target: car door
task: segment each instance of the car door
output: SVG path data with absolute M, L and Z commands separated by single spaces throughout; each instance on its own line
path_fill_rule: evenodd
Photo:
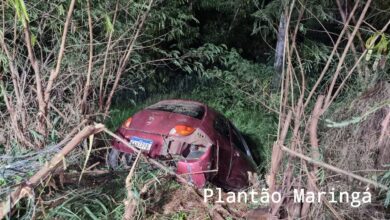
M 232 149 L 232 156 L 231 169 L 229 174 L 228 181 L 231 185 L 235 186 L 239 189 L 248 186 L 249 182 L 248 177 L 248 171 L 253 172 L 255 171 L 255 167 L 253 162 L 248 148 L 243 140 L 241 135 L 237 129 L 232 125 L 230 125 L 230 138 Z

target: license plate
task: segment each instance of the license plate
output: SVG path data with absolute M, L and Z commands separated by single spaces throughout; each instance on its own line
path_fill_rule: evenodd
M 132 146 L 141 150 L 148 150 L 146 151 L 150 150 L 151 147 L 153 142 L 152 140 L 144 139 L 136 137 L 132 137 L 130 141 L 130 145 L 132 145 Z

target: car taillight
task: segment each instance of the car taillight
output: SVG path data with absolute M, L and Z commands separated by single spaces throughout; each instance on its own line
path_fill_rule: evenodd
M 129 118 L 124 122 L 122 126 L 126 128 L 129 128 L 131 124 L 132 120 L 131 116 L 130 118 Z
M 195 128 L 189 126 L 181 125 L 176 125 L 173 130 L 169 133 L 177 134 L 181 136 L 187 136 L 191 134 L 195 131 Z

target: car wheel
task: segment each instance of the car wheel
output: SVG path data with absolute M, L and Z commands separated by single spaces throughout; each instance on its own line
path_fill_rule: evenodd
M 124 153 L 114 148 L 111 148 L 107 156 L 106 161 L 107 164 L 110 169 L 115 170 L 121 167 L 125 167 L 124 168 L 131 166 L 133 162 L 132 158 L 133 160 L 132 154 L 130 154 Z

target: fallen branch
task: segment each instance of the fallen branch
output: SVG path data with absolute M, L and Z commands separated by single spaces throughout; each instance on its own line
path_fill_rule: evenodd
M 294 151 L 284 146 L 281 146 L 281 150 L 286 152 L 293 156 L 297 157 L 301 159 L 305 160 L 310 163 L 323 167 L 327 169 L 338 173 L 343 174 L 363 182 L 373 185 L 377 188 L 379 188 L 383 189 L 387 191 L 390 190 L 390 188 L 389 187 L 385 185 L 369 179 L 352 173 L 341 169 L 323 162 L 315 160 L 314 159 L 297 152 Z

